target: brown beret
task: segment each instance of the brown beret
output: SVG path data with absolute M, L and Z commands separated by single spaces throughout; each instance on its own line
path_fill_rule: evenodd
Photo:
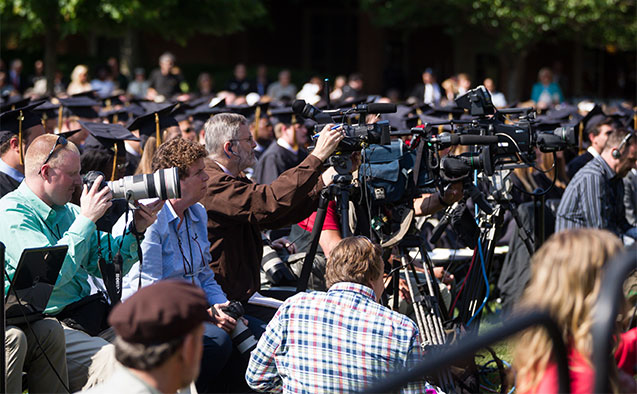
M 109 322 L 119 336 L 127 342 L 148 345 L 161 344 L 186 335 L 202 322 L 213 321 L 207 310 L 209 306 L 205 294 L 202 289 L 184 281 L 168 280 L 163 280 L 141 289 L 124 302 L 115 306 L 109 317 Z

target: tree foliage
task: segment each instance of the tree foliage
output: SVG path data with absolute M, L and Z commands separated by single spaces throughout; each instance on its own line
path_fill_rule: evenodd
M 234 32 L 243 29 L 247 24 L 266 16 L 266 9 L 260 0 L 109 0 L 0 0 L 0 8 L 2 31 L 3 35 L 17 35 L 21 40 L 44 34 L 46 24 L 52 24 L 61 37 L 71 34 L 94 33 L 112 36 L 122 36 L 127 28 L 158 34 L 169 40 L 183 43 L 194 34 L 201 33 L 220 35 Z
M 409 29 L 428 26 L 441 26 L 451 35 L 465 31 L 482 34 L 493 43 L 498 50 L 513 53 L 519 52 L 540 41 L 550 39 L 578 39 L 590 46 L 614 46 L 620 49 L 634 49 L 635 38 L 637 34 L 636 2 L 631 0 L 440 0 L 417 2 L 410 0 L 361 0 L 362 8 L 370 12 L 375 23 L 380 26 L 402 29 Z

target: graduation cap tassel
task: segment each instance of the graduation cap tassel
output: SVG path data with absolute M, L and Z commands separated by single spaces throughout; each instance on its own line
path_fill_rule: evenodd
M 634 107 L 633 122 L 633 129 L 636 130 L 637 130 L 637 107 Z
M 261 107 L 257 105 L 255 112 L 255 126 L 253 130 L 253 138 L 255 141 L 257 140 L 259 124 L 260 124 L 261 108 Z
M 58 133 L 61 133 L 62 131 L 62 126 L 63 116 L 62 118 L 63 111 L 63 107 L 61 104 L 58 110 Z
M 117 165 L 117 159 L 118 153 L 117 142 L 115 142 L 114 145 L 114 155 L 112 168 L 111 181 L 115 181 L 115 177 Z
M 118 121 L 118 116 L 119 115 L 115 114 L 114 113 L 112 123 L 117 123 Z
M 23 112 L 19 110 L 18 125 L 18 133 L 19 153 L 19 161 L 20 165 L 24 165 L 23 151 L 22 148 L 22 122 L 24 119 Z
M 292 138 L 293 142 L 292 147 L 293 145 L 293 149 L 298 151 L 298 144 L 296 136 L 296 118 L 294 114 L 292 114 L 291 122 L 293 130 L 293 134 Z
M 416 114 L 418 115 L 417 126 L 421 126 L 423 123 L 421 118 L 420 117 L 423 113 L 421 109 L 420 108 L 416 108 Z
M 579 145 L 578 149 L 578 153 L 581 154 L 583 153 L 583 138 L 584 122 L 580 122 L 579 127 L 579 139 L 578 137 L 579 142 L 578 145 Z
M 160 125 L 159 121 L 159 117 L 158 113 L 155 113 L 155 117 L 156 133 L 156 147 L 158 148 L 161 144 Z

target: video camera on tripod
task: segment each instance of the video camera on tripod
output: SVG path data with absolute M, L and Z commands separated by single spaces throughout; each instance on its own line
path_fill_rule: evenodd
M 411 129 L 410 134 L 423 134 L 430 149 L 438 150 L 455 145 L 478 145 L 482 148 L 477 152 L 468 153 L 457 156 L 448 156 L 442 160 L 440 170 L 450 178 L 454 178 L 473 169 L 492 175 L 496 169 L 512 168 L 522 163 L 531 166 L 536 157 L 536 148 L 545 153 L 551 153 L 577 146 L 577 136 L 573 126 L 559 127 L 551 131 L 541 130 L 538 126 L 535 110 L 531 108 L 517 108 L 496 110 L 492 103 L 489 92 L 482 85 L 474 89 L 469 91 L 455 100 L 458 106 L 469 110 L 474 119 L 463 121 L 450 121 L 425 124 L 424 129 Z M 442 125 L 457 126 L 455 134 L 445 133 L 438 135 L 431 135 L 431 128 Z M 517 119 L 511 121 L 510 117 L 517 114 Z
M 320 131 L 324 128 L 326 124 L 337 123 L 335 127 L 342 126 L 344 130 L 345 136 L 337 148 L 337 152 L 344 153 L 359 151 L 370 144 L 390 145 L 390 127 L 388 121 L 381 121 L 376 123 L 368 124 L 365 122 L 366 114 L 385 113 L 391 113 L 396 112 L 396 105 L 389 103 L 380 103 L 360 104 L 351 108 L 322 111 L 303 100 L 296 100 L 292 106 L 294 112 L 301 116 L 314 120 L 318 123 L 315 127 L 313 134 L 312 139 L 318 138 Z M 351 125 L 345 120 L 349 117 L 358 114 L 361 121 L 357 124 Z

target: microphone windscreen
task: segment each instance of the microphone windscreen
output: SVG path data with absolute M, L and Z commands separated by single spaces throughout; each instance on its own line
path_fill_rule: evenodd
M 302 114 L 304 108 L 306 104 L 307 103 L 303 100 L 295 100 L 292 105 L 292 108 L 294 112 L 298 114 Z
M 465 134 L 466 135 L 460 135 L 460 145 L 488 145 L 493 144 L 498 142 L 498 136 L 485 136 Z
M 367 105 L 368 109 L 367 113 L 395 113 L 397 110 L 396 104 L 392 103 L 371 103 Z

